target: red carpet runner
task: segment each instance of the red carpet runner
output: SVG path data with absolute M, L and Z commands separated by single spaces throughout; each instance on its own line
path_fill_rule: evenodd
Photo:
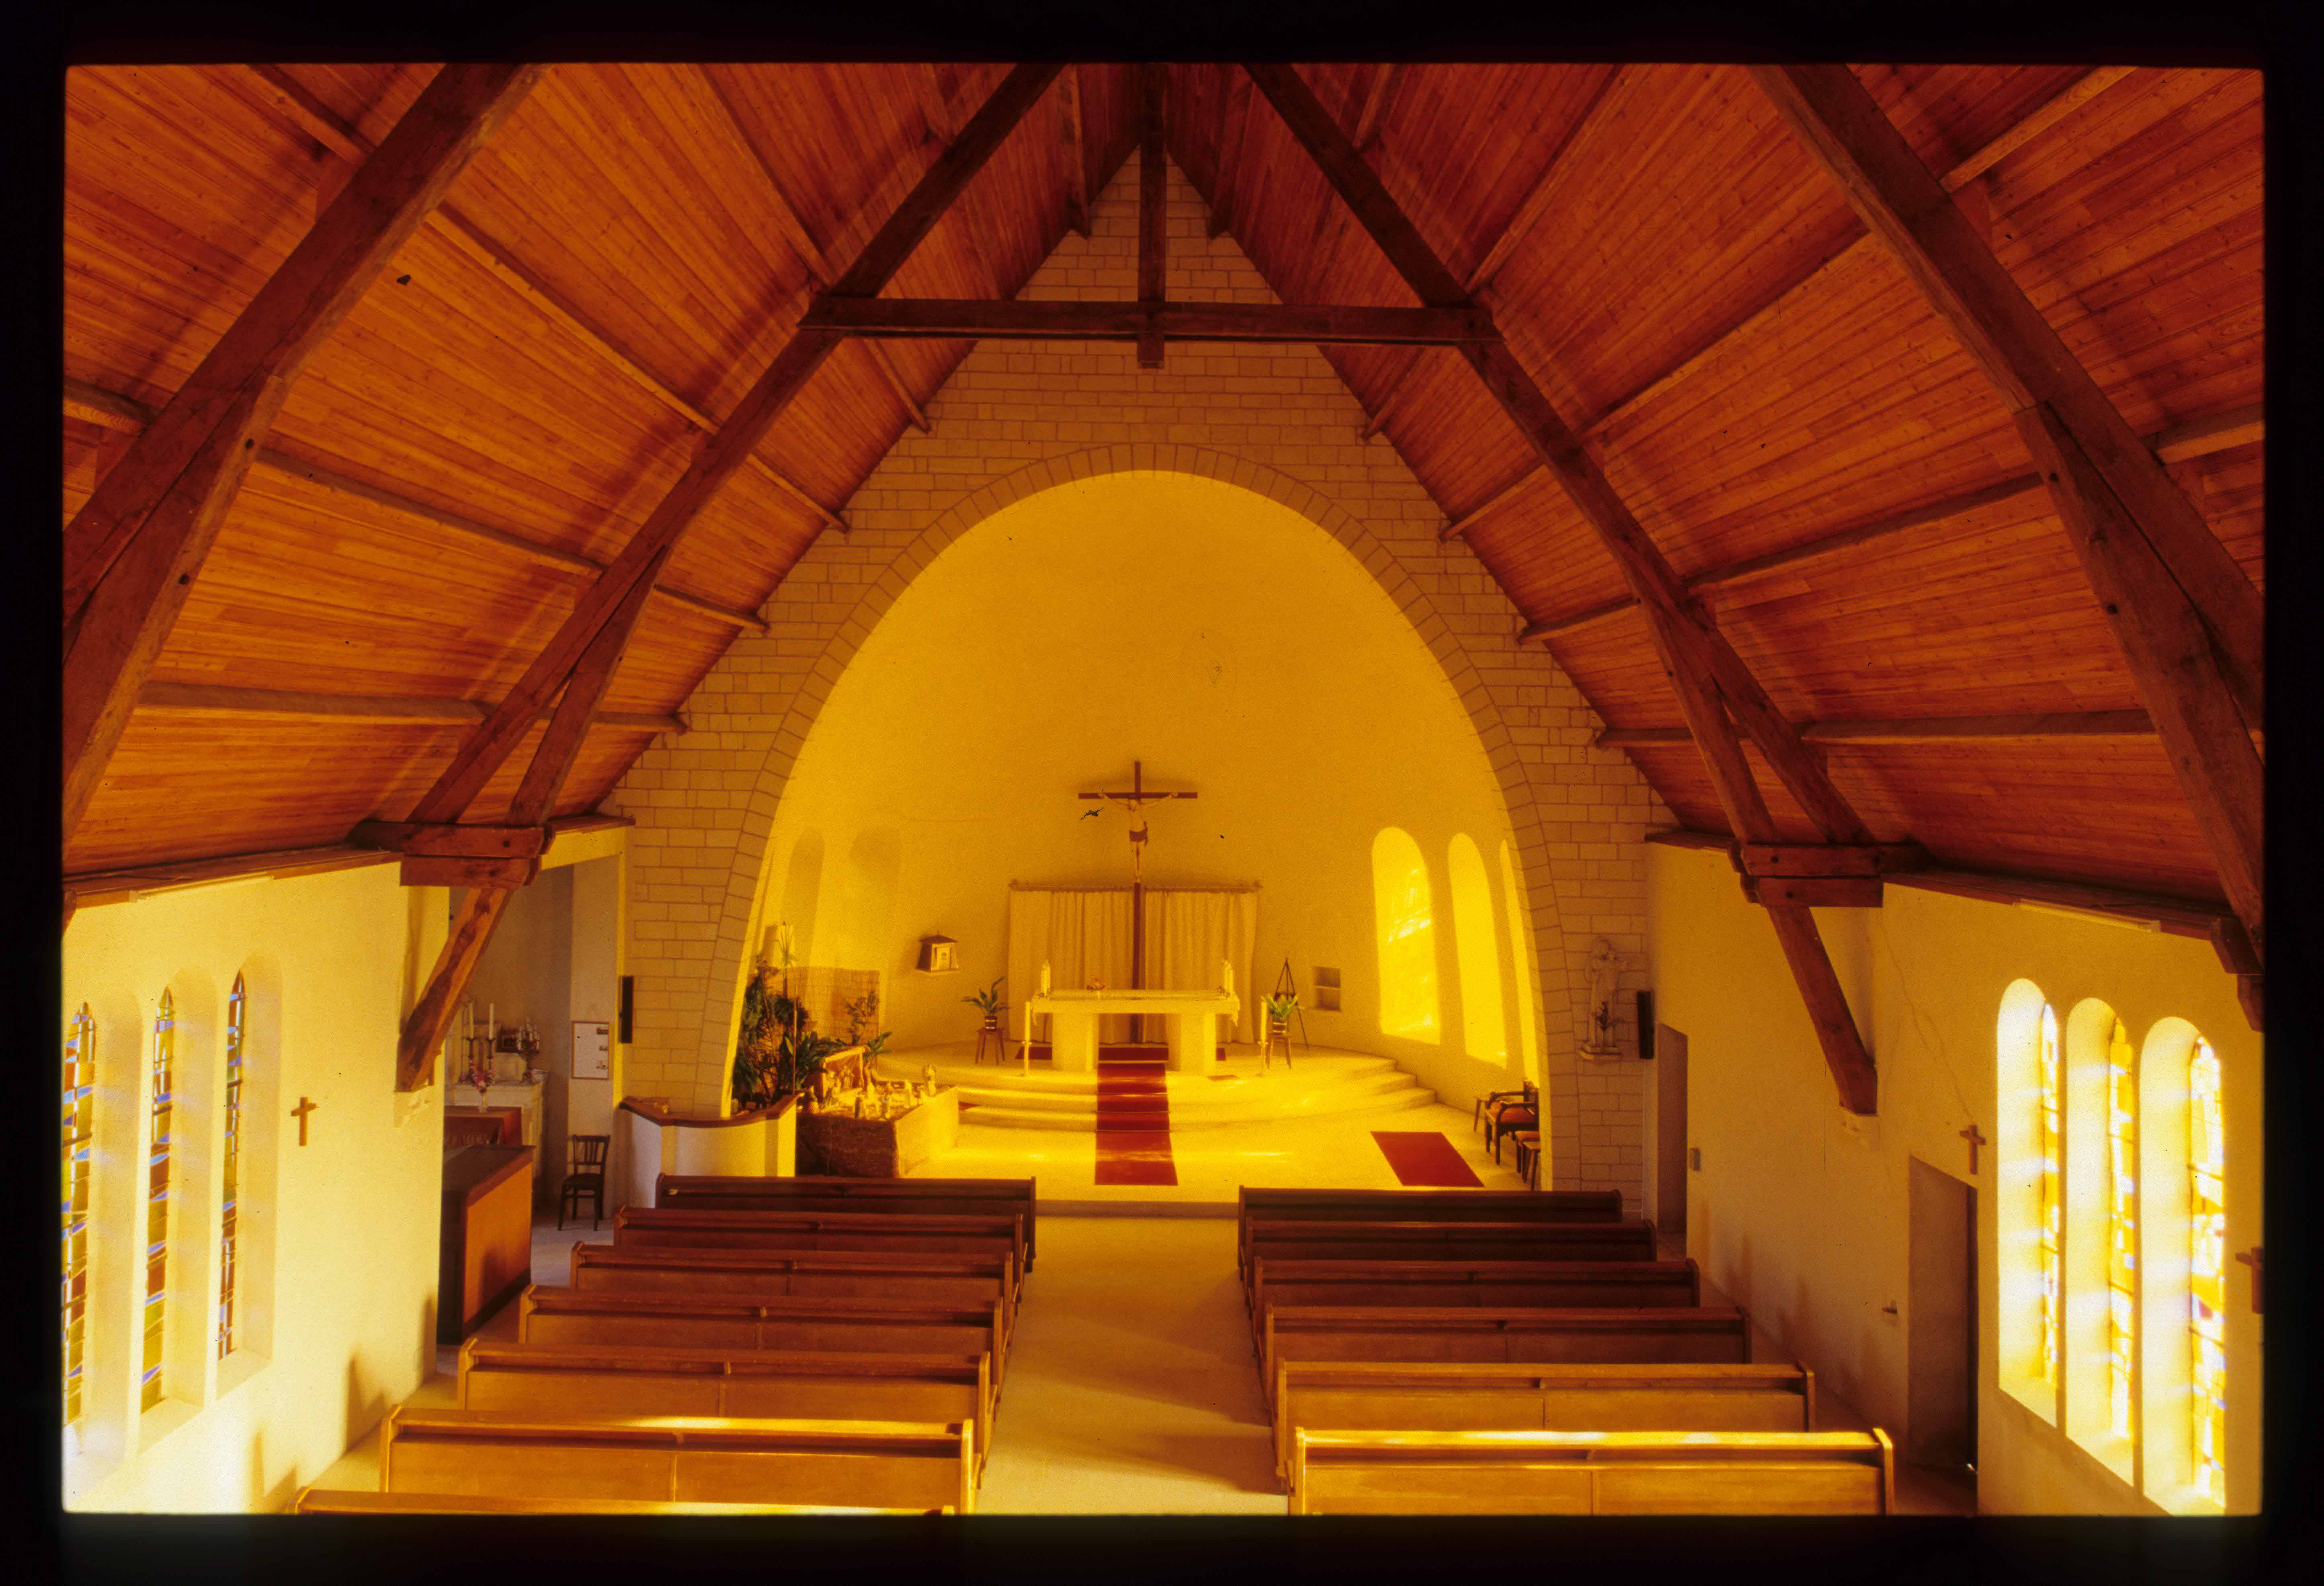
M 1481 1183 L 1456 1148 L 1440 1131 L 1373 1131 L 1373 1137 L 1401 1184 L 1408 1187 L 1481 1187 Z
M 1170 1145 L 1168 1104 L 1166 1086 L 1167 1052 L 1163 1048 L 1141 1047 L 1101 1047 L 1098 1055 L 1098 1083 L 1095 1185 L 1177 1185 Z

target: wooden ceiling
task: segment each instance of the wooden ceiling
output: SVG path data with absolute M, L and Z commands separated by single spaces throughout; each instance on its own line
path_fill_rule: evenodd
M 1746 69 L 1728 65 L 1329 65 L 1298 69 L 1435 253 L 1493 314 L 1510 348 L 1787 718 L 1817 724 L 1831 778 L 1878 840 L 1916 839 L 1944 864 L 2220 899 L 2218 870 L 2138 694 L 2004 399 Z M 550 67 L 295 381 L 63 857 L 67 873 L 337 843 L 365 817 L 402 818 L 665 494 L 827 286 L 1006 75 L 1006 65 L 573 65 Z M 1863 65 L 1855 74 L 2255 584 L 2262 579 L 2261 78 L 2252 70 Z M 67 79 L 65 519 L 69 520 L 433 77 L 432 66 L 78 67 Z M 1457 350 L 1332 346 L 1323 353 L 1604 721 L 1683 822 L 1727 829 L 1639 610 L 1603 545 Z M 556 813 L 592 810 L 908 427 L 973 343 L 855 340 L 835 351 L 678 545 L 591 728 Z M 1409 307 L 1416 297 L 1240 67 L 1167 69 L 1165 147 L 1285 301 Z M 1068 67 L 895 276 L 890 297 L 1013 297 L 1138 143 L 1136 67 Z M 466 818 L 496 819 L 531 756 L 513 754 Z M 1799 842 L 1817 833 L 1755 756 L 1776 826 Z

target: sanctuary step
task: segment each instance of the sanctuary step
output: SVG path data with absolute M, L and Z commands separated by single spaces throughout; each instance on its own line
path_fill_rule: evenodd
M 1213 1074 L 1165 1074 L 1169 1129 L 1175 1134 L 1201 1130 L 1259 1126 L 1291 1120 L 1385 1115 L 1429 1107 L 1437 1097 L 1388 1057 L 1320 1048 L 1264 1065 L 1257 1054 L 1224 1054 Z M 1099 1126 L 1099 1086 L 1096 1074 L 1049 1073 L 1042 1063 L 975 1064 L 967 1048 L 939 1047 L 884 1054 L 877 1064 L 882 1078 L 916 1079 L 931 1066 L 939 1083 L 958 1088 L 964 1124 L 1094 1132 Z

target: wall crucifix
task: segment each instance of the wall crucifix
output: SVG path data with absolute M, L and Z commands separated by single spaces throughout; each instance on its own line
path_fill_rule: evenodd
M 1164 791 L 1144 789 L 1142 782 L 1142 761 L 1133 761 L 1132 788 L 1080 793 L 1081 799 L 1102 801 L 1125 809 L 1130 816 L 1130 838 L 1132 847 L 1134 885 L 1142 881 L 1142 851 L 1149 837 L 1144 807 L 1147 803 L 1197 798 L 1193 790 Z M 1099 814 L 1097 810 L 1084 811 L 1084 816 Z

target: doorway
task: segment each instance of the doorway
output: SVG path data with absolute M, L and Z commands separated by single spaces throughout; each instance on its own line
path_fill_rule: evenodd
M 1655 1218 L 1657 1232 L 1674 1240 L 1683 1249 L 1687 1225 L 1687 1073 L 1688 1040 L 1684 1034 L 1658 1022 L 1654 1026 L 1655 1112 Z
M 1977 1453 L 1977 1389 L 1976 1188 L 1915 1157 L 1910 1160 L 1907 1323 L 1908 1384 L 1904 1459 L 1973 1480 Z

